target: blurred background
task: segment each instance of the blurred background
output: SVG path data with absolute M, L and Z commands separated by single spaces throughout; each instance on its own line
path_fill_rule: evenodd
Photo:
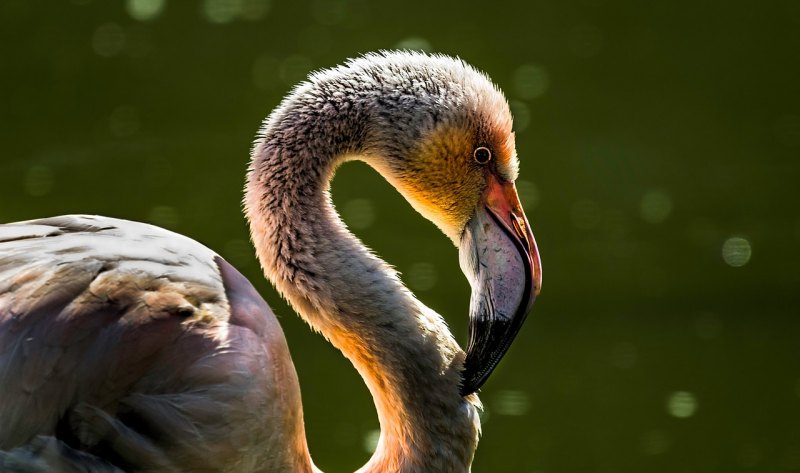
M 383 48 L 408 48 L 458 55 L 486 72 L 504 89 L 513 109 L 522 170 L 518 187 L 543 256 L 544 289 L 514 346 L 483 390 L 485 432 L 473 463 L 475 472 L 800 472 L 800 275 L 797 269 L 800 225 L 800 1 L 734 2 L 681 0 L 650 2 L 624 0 L 530 1 L 206 0 L 51 1 L 3 0 L 0 13 L 0 222 L 70 213 L 95 213 L 150 222 L 184 233 L 215 249 L 250 277 L 281 318 L 301 380 L 311 452 L 318 465 L 330 472 L 351 472 L 367 460 L 377 438 L 377 421 L 368 392 L 348 362 L 296 317 L 260 275 L 239 205 L 250 144 L 262 118 L 311 70 L 336 65 L 348 57 Z M 332 184 L 335 203 L 353 232 L 403 273 L 404 280 L 423 301 L 446 317 L 458 339 L 465 343 L 469 288 L 458 267 L 456 249 L 368 167 L 355 162 L 342 168 Z

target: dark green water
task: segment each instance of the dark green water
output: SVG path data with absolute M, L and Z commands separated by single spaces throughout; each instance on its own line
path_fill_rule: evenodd
M 311 452 L 319 465 L 330 472 L 352 471 L 366 460 L 377 422 L 367 391 L 348 363 L 293 315 L 259 274 L 239 208 L 248 148 L 260 120 L 309 69 L 332 65 L 358 53 L 402 45 L 459 55 L 489 73 L 506 92 L 516 112 L 517 145 L 522 161 L 520 191 L 541 249 L 544 267 L 544 290 L 518 340 L 482 393 L 488 411 L 474 467 L 476 472 L 583 473 L 771 472 L 800 471 L 800 256 L 800 3 L 795 0 L 768 2 L 637 2 L 621 0 L 503 2 L 407 1 L 403 2 L 216 0 L 185 2 L 167 0 L 160 12 L 146 10 L 162 2 L 51 1 L 4 0 L 0 12 L 0 222 L 67 213 L 97 213 L 152 222 L 180 231 L 216 249 L 247 273 L 281 317 L 302 383 Z M 333 185 L 336 204 L 359 236 L 399 270 L 422 300 L 447 317 L 460 340 L 465 340 L 469 292 L 452 245 L 367 167 L 355 163 L 342 168 Z

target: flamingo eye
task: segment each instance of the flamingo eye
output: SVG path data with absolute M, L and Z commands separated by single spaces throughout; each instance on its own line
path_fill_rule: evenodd
M 487 148 L 482 146 L 475 149 L 473 156 L 476 162 L 480 164 L 485 164 L 489 162 L 492 157 L 492 152 Z

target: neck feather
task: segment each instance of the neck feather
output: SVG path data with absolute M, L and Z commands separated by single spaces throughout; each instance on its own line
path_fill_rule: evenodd
M 462 398 L 459 394 L 460 371 L 465 356 L 440 316 L 417 300 L 402 283 L 395 272 L 347 230 L 330 202 L 329 184 L 336 167 L 346 159 L 357 157 L 379 169 L 386 169 L 378 161 L 384 159 L 363 131 L 371 127 L 362 121 L 367 111 L 351 107 L 344 116 L 325 102 L 298 103 L 304 92 L 301 88 L 268 119 L 262 138 L 255 144 L 244 201 L 254 243 L 265 274 L 313 328 L 320 332 L 350 360 L 366 382 L 376 406 L 382 432 L 376 452 L 360 472 L 397 471 L 468 472 L 480 429 L 477 414 L 477 397 Z

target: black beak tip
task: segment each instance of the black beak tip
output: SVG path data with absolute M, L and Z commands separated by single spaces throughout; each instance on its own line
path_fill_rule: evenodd
M 461 396 L 466 396 L 475 393 L 482 387 L 493 371 L 496 366 L 499 359 L 494 357 L 487 353 L 480 353 L 472 352 L 467 355 L 462 376 L 462 383 L 460 389 Z
M 477 392 L 482 385 L 484 381 L 475 377 L 475 371 L 470 369 L 469 365 L 465 365 L 465 368 L 462 377 L 462 382 L 460 388 L 460 395 L 464 397 Z
M 510 347 L 520 330 L 535 300 L 535 296 L 529 292 L 515 317 L 508 321 L 476 319 L 471 321 L 470 328 L 470 341 L 464 365 L 460 390 L 461 396 L 466 396 L 479 390 L 491 375 Z
M 473 380 L 465 378 L 460 388 L 460 396 L 465 397 L 478 391 L 482 385 L 484 380 Z

